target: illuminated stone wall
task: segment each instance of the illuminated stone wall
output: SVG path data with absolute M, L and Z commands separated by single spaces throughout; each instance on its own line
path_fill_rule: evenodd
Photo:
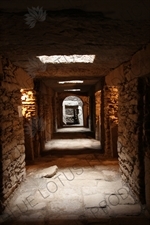
M 119 163 L 123 181 L 127 182 L 137 196 L 142 202 L 146 202 L 146 205 L 150 213 L 150 141 L 149 143 L 150 137 L 150 109 L 150 65 L 149 61 L 150 57 L 150 45 L 147 45 L 146 47 L 139 51 L 132 57 L 131 61 L 124 63 L 117 68 L 111 71 L 105 78 L 105 82 L 110 86 L 117 86 L 119 91 L 118 124 L 118 145 Z
M 95 94 L 95 103 L 96 117 L 96 121 L 95 134 L 95 138 L 96 140 L 100 140 L 101 138 L 101 121 L 100 117 L 101 107 L 101 91 L 97 91 Z
M 26 161 L 27 160 L 33 160 L 40 155 L 39 132 L 38 134 L 39 126 L 41 125 L 38 116 L 38 112 L 36 100 L 36 94 L 35 90 L 31 89 L 21 89 L 22 110 L 24 125 L 25 144 Z
M 21 89 L 21 93 L 22 107 L 22 113 L 25 119 L 26 118 L 28 119 L 32 117 L 36 117 L 37 115 L 37 111 L 36 107 L 37 109 L 36 102 L 36 92 L 32 89 Z
M 1 193 L 0 197 L 0 201 L 3 205 L 6 201 L 12 193 L 17 187 L 25 177 L 25 153 L 24 140 L 23 123 L 23 119 L 21 115 L 21 97 L 20 88 L 17 81 L 15 77 L 15 70 L 17 69 L 11 62 L 4 58 L 2 60 L 2 69 L 3 73 L 1 77 L 0 86 L 0 145 L 0 157 L 1 155 L 0 171 L 1 175 L 0 180 L 0 189 Z M 0 208 L 3 208 L 2 204 Z
M 104 85 L 104 119 L 105 137 L 105 155 L 115 157 L 117 156 L 117 144 L 118 126 L 118 91 L 117 87 Z
M 119 118 L 118 137 L 118 150 L 119 158 L 120 170 L 122 174 L 122 179 L 126 182 L 128 182 L 130 186 L 136 195 L 144 202 L 144 160 L 143 125 L 143 80 L 139 78 L 135 78 L 131 79 L 126 73 L 124 79 L 118 88 L 119 88 L 119 107 L 118 114 Z

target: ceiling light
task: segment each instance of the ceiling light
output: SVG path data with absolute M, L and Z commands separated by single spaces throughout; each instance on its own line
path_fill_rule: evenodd
M 63 84 L 72 83 L 70 84 L 75 83 L 73 84 L 83 83 L 85 81 L 81 80 L 72 80 L 68 81 L 60 81 L 57 83 L 62 84 Z
M 57 55 L 49 56 L 45 55 L 37 56 L 35 57 L 39 58 L 42 63 L 51 63 L 55 64 L 66 63 L 66 64 L 73 63 L 93 63 L 95 58 L 95 55 L 77 55 L 73 54 L 75 55 Z
M 63 91 L 81 91 L 81 89 L 66 89 Z

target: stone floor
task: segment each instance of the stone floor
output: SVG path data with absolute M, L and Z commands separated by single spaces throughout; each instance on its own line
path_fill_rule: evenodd
M 56 139 L 58 140 L 53 139 L 49 141 L 45 144 L 45 151 L 54 150 L 54 149 L 56 150 L 60 149 L 58 150 L 68 150 L 73 151 L 79 149 L 99 149 L 101 148 L 100 143 L 101 142 L 92 138 L 86 139 L 88 138 L 78 138 L 76 139 Z
M 146 208 L 140 203 L 132 193 L 127 184 L 123 183 L 120 176 L 118 162 L 117 160 L 107 159 L 95 150 L 91 150 L 87 155 L 84 150 L 78 154 L 80 150 L 76 150 L 76 153 L 66 155 L 64 151 L 58 152 L 57 149 L 55 154 L 51 154 L 44 156 L 27 166 L 27 175 L 25 180 L 15 192 L 10 201 L 3 215 L 1 216 L 0 221 L 3 224 L 9 224 L 13 225 L 20 224 L 24 225 L 29 224 L 44 225 L 60 225 L 64 224 L 79 225 L 99 224 L 106 225 L 123 225 L 132 224 L 141 225 L 139 224 L 149 225 L 149 220 L 147 216 Z M 56 174 L 50 178 L 43 177 L 42 174 L 47 174 L 51 173 L 52 169 L 56 169 L 55 164 L 58 168 Z
M 82 127 L 76 127 L 70 126 L 72 127 L 65 127 L 57 129 L 57 132 L 64 132 L 62 133 L 67 132 L 88 132 L 91 130 L 88 128 L 80 126 Z
M 90 136 L 91 132 L 89 128 L 83 127 L 65 127 L 57 129 L 57 131 L 54 136 L 57 136 L 55 138 L 51 140 L 46 142 L 45 147 L 45 151 L 48 151 L 57 150 L 58 153 L 58 150 L 70 150 L 70 152 L 73 152 L 75 150 L 83 150 L 95 149 L 100 150 L 101 148 L 101 146 L 100 141 L 96 140 Z

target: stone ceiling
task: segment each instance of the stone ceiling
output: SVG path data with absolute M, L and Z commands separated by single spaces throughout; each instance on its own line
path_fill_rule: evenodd
M 98 1 L 74 1 L 70 0 L 66 1 L 43 1 L 28 1 L 15 1 L 1 0 L 0 7 L 1 11 L 0 16 L 1 35 L 0 40 L 0 54 L 9 58 L 14 64 L 23 68 L 28 72 L 33 74 L 33 77 L 40 78 L 51 78 L 52 80 L 75 79 L 84 79 L 88 80 L 95 79 L 95 83 L 102 76 L 104 76 L 111 70 L 126 61 L 130 60 L 133 54 L 145 46 L 150 40 L 150 16 L 148 6 L 150 9 L 150 1 L 147 0 L 143 1 L 116 1 L 106 1 L 103 4 Z M 51 63 L 43 64 L 35 56 L 45 55 L 49 56 L 60 55 L 75 55 L 73 54 L 82 55 L 95 55 L 95 59 L 93 63 Z M 27 7 L 31 8 L 36 6 L 43 7 L 43 16 L 40 21 L 36 21 L 34 27 L 30 28 L 30 24 L 26 24 L 25 18 L 29 17 L 29 13 Z M 44 18 L 44 9 L 47 15 Z

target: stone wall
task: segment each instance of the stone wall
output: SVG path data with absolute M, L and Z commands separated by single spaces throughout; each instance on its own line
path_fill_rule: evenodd
M 119 89 L 119 109 L 118 116 L 119 120 L 118 127 L 119 132 L 118 137 L 118 144 L 119 160 L 120 168 L 122 175 L 122 179 L 128 183 L 132 189 L 142 201 L 146 201 L 146 205 L 150 213 L 150 144 L 149 140 L 150 134 L 149 132 L 150 128 L 150 104 L 150 98 L 149 100 L 150 92 L 150 65 L 149 61 L 150 57 L 150 43 L 147 46 L 133 55 L 131 61 L 124 63 L 117 68 L 111 71 L 105 78 L 105 82 L 110 86 L 117 86 Z
M 1 166 L 0 170 L 1 174 L 0 191 L 1 189 L 0 202 L 2 203 L 1 208 L 2 209 L 6 202 L 9 197 L 25 177 L 25 154 L 24 139 L 23 124 L 23 120 L 20 109 L 21 103 L 21 97 L 20 88 L 15 77 L 15 71 L 17 68 L 6 59 L 4 58 L 2 59 L 3 73 L 3 77 L 1 77 L 0 86 L 0 138 L 1 162 Z
M 86 127 L 90 128 L 90 121 L 89 117 L 90 113 L 89 110 L 90 112 L 89 107 L 89 97 L 87 96 L 81 96 L 80 94 L 79 98 L 80 97 L 83 103 L 83 118 L 84 122 L 83 123 L 84 127 Z
M 38 132 L 39 132 L 40 150 L 41 154 L 44 151 L 45 147 L 45 142 L 51 140 L 53 135 L 55 123 L 54 102 L 54 91 L 45 84 L 44 82 L 36 80 L 35 87 L 37 94 L 38 112 L 38 116 L 40 124 L 39 124 L 40 126 Z
M 118 119 L 118 91 L 117 87 L 104 85 L 104 120 L 105 138 L 105 155 L 115 157 L 117 156 L 117 137 Z
M 143 130 L 143 134 L 144 152 L 144 160 L 145 168 L 144 166 L 145 174 L 145 196 L 148 210 L 150 214 L 150 75 L 145 78 L 144 79 L 144 107 L 143 105 L 144 110 L 144 114 L 143 119 L 144 117 Z
M 95 103 L 96 117 L 96 123 L 95 138 L 96 140 L 100 140 L 101 138 L 101 128 L 100 130 L 101 124 L 100 114 L 101 110 L 101 91 L 97 91 L 95 94 Z
M 38 116 L 37 115 L 37 109 L 36 98 L 36 94 L 35 90 L 31 89 L 21 89 L 21 93 L 22 107 L 22 113 L 24 117 L 25 118 L 29 118 L 27 119 L 34 117 Z
M 125 76 L 124 81 L 120 84 L 119 89 L 119 104 L 118 115 L 119 119 L 118 136 L 118 152 L 119 156 L 120 170 L 122 174 L 122 179 L 126 182 L 128 182 L 130 186 L 136 195 L 144 202 L 144 172 L 143 163 L 144 157 L 143 153 L 142 130 L 142 126 L 143 120 L 142 122 L 143 112 L 143 89 L 142 80 L 139 78 L 133 78 L 132 80 L 124 70 Z
M 38 116 L 38 112 L 36 98 L 36 91 L 30 88 L 31 89 L 21 89 L 22 108 L 23 119 L 24 125 L 25 145 L 26 160 L 34 160 L 34 158 L 38 157 L 40 153 L 39 136 L 38 129 L 39 131 L 39 126 L 41 125 Z

